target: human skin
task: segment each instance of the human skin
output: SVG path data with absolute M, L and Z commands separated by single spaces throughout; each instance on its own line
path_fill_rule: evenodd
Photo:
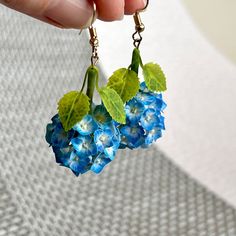
M 8 7 L 43 21 L 62 28 L 75 28 L 79 29 L 88 27 L 91 23 L 94 15 L 94 11 L 93 2 L 96 6 L 96 17 L 101 20 L 106 21 L 110 21 L 121 20 L 125 14 L 132 14 L 136 11 L 143 8 L 146 4 L 146 0 L 0 0 L 0 3 Z

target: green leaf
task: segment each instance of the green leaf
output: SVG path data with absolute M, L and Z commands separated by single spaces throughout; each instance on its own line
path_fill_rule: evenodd
M 152 63 L 148 63 L 143 66 L 143 73 L 146 85 L 150 91 L 162 92 L 166 90 L 166 78 L 160 66 L 156 64 Z
M 59 117 L 65 131 L 69 131 L 75 124 L 82 120 L 83 117 L 88 114 L 90 108 L 89 105 L 89 99 L 86 95 L 81 92 L 73 91 L 71 91 L 63 96 L 58 103 L 58 111 Z
M 128 101 L 134 97 L 137 93 L 139 89 L 139 79 L 137 74 L 133 71 L 125 68 L 121 68 L 113 73 L 113 74 L 109 79 L 107 86 L 110 88 L 114 89 L 118 94 L 120 96 L 124 103 Z
M 115 121 L 119 123 L 124 124 L 126 123 L 126 116 L 123 103 L 122 100 L 115 90 L 112 89 L 108 87 L 104 87 L 98 90 L 105 107 L 109 113 L 110 115 Z

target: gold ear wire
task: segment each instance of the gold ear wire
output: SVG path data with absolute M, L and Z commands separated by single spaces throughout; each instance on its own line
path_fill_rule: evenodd
M 96 14 L 97 8 L 95 3 L 93 3 L 93 15 L 90 26 L 88 28 L 90 36 L 90 41 L 89 41 L 92 48 L 91 65 L 94 66 L 96 65 L 99 59 L 97 49 L 99 45 L 99 43 L 97 35 L 96 28 L 93 27 L 93 23 L 95 22 L 96 18 Z M 83 29 L 81 29 L 79 33 L 80 36 L 83 30 Z
M 88 28 L 91 28 L 93 24 L 96 20 L 97 8 L 95 3 L 93 3 L 93 16 L 91 22 L 91 23 Z M 81 34 L 85 28 L 82 28 L 79 33 L 80 36 Z
M 140 44 L 142 40 L 142 38 L 141 33 L 145 30 L 145 26 L 142 22 L 140 15 L 140 13 L 145 11 L 149 5 L 149 0 L 147 0 L 147 2 L 144 8 L 135 12 L 135 14 L 133 16 L 135 24 L 135 30 L 136 30 L 132 37 L 133 37 L 134 43 L 133 43 L 136 48 L 139 48 Z
M 90 26 L 91 27 L 96 20 L 96 18 L 97 8 L 95 3 L 93 3 L 93 16 Z
M 90 44 L 92 47 L 92 48 L 91 65 L 94 66 L 97 64 L 99 59 L 97 49 L 99 45 L 98 37 L 97 35 L 96 28 L 93 27 L 93 23 L 95 22 L 96 18 L 96 12 L 97 10 L 96 5 L 97 4 L 93 3 L 93 9 L 94 9 L 93 13 L 93 17 L 91 23 L 90 27 L 89 25 L 90 40 Z
M 137 11 L 139 12 L 143 12 L 148 8 L 149 4 L 149 0 L 147 0 L 147 2 L 144 8 L 140 10 Z

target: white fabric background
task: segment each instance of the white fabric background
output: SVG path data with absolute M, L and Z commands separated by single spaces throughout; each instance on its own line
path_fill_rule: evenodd
M 144 62 L 155 61 L 162 66 L 168 79 L 168 92 L 164 95 L 169 105 L 166 114 L 167 130 L 162 138 L 158 143 L 159 147 L 191 175 L 232 204 L 236 207 L 236 126 L 235 122 L 236 108 L 236 66 L 227 59 L 215 48 L 209 42 L 192 21 L 190 15 L 179 0 L 159 0 L 152 1 L 147 12 L 141 15 L 146 26 L 146 30 L 143 34 L 144 38 L 141 48 Z M 126 17 L 125 21 L 108 24 L 96 22 L 100 39 L 100 55 L 103 66 L 108 76 L 119 67 L 128 67 L 131 58 L 132 44 L 131 36 L 134 30 L 132 17 Z

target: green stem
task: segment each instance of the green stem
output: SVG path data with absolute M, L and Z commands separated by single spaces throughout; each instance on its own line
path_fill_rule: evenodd
M 90 68 L 91 67 L 89 67 L 86 72 L 85 76 L 84 77 L 82 88 L 81 87 L 80 93 L 82 93 L 84 89 L 86 82 L 88 74 L 88 72 Z
M 140 58 L 141 60 L 139 49 L 135 48 L 133 51 L 132 57 L 132 61 L 130 67 L 129 67 L 130 69 L 138 74 L 139 70 L 139 66 L 141 62 Z
M 87 88 L 86 95 L 89 97 L 90 101 L 90 114 L 92 114 L 92 111 L 93 97 L 96 84 L 96 82 L 98 75 L 98 69 L 96 67 L 92 66 L 88 69 L 88 73 Z

